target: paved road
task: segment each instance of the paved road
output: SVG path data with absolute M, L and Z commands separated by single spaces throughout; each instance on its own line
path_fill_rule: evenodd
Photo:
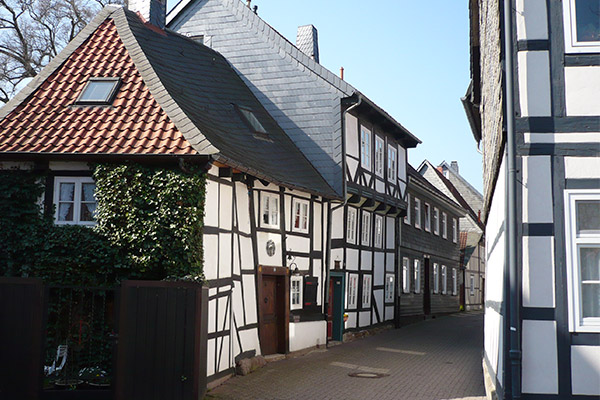
M 263 368 L 245 377 L 235 377 L 208 393 L 207 398 L 212 399 L 375 399 L 437 400 L 448 399 L 485 399 L 481 361 L 483 334 L 483 314 L 470 312 L 425 321 L 327 349 L 318 349 L 304 356 L 270 363 Z M 388 375 L 380 378 L 351 377 L 348 373 L 379 373 Z

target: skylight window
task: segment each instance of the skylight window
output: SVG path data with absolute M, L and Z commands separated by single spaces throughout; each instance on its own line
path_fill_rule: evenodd
M 254 133 L 267 134 L 265 129 L 250 109 L 243 107 L 237 106 L 236 108 L 238 109 L 244 121 Z
M 111 102 L 115 94 L 119 82 L 119 78 L 90 78 L 76 102 L 79 103 L 107 104 Z

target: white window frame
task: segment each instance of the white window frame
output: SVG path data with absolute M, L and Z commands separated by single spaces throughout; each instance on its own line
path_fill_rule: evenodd
M 374 247 L 381 248 L 383 247 L 383 218 L 381 215 L 375 214 L 375 220 Z
M 438 263 L 434 263 L 433 265 L 433 269 L 434 291 L 433 289 L 434 294 L 440 293 L 439 292 L 439 265 Z
M 363 281 L 362 302 L 362 308 L 369 308 L 371 305 L 371 286 L 372 278 L 370 274 L 364 274 L 363 277 Z
M 588 247 L 600 247 L 600 232 L 577 233 L 577 216 L 576 201 L 600 201 L 600 190 L 576 189 L 564 191 L 565 219 L 565 231 L 568 296 L 569 320 L 569 330 L 572 332 L 600 332 L 600 318 L 596 317 L 590 317 L 584 318 L 582 315 L 582 297 L 580 287 L 582 285 L 579 264 L 579 248 L 583 246 Z M 586 281 L 586 284 L 597 284 L 597 281 Z
M 392 145 L 388 145 L 388 159 L 387 178 L 389 182 L 395 183 L 397 176 L 397 149 Z
M 347 212 L 347 225 L 346 234 L 347 242 L 352 244 L 356 244 L 357 219 L 357 209 L 352 207 L 348 207 Z
M 421 200 L 415 197 L 415 228 L 420 229 L 421 229 Z
M 458 222 L 456 218 L 453 218 L 453 242 L 456 243 L 457 243 L 458 237 Z
M 266 192 L 261 192 L 261 202 L 260 225 L 262 227 L 269 228 L 273 228 L 275 229 L 279 228 L 280 210 L 280 195 Z M 269 222 L 265 222 L 263 218 L 266 210 L 268 213 L 268 218 Z M 273 212 L 270 208 L 274 206 L 277 206 L 275 214 Z
M 310 219 L 310 201 L 302 199 L 294 198 L 292 202 L 292 230 L 298 232 L 304 233 L 308 233 L 309 229 Z M 299 226 L 296 226 L 296 219 L 298 216 Z M 298 205 L 300 207 L 297 209 Z
M 410 267 L 409 258 L 403 256 L 402 261 L 402 292 L 405 293 L 409 293 L 410 291 Z
M 447 214 L 444 212 L 442 212 L 442 237 L 445 239 L 447 239 Z
M 434 207 L 433 212 L 433 232 L 435 235 L 439 235 L 439 224 L 440 220 L 439 209 L 436 207 Z
M 424 224 L 424 230 L 428 232 L 432 231 L 431 230 L 431 207 L 429 203 L 425 202 L 424 205 L 424 219 L 425 217 Z
M 394 276 L 393 274 L 386 274 L 385 295 L 385 303 L 390 303 L 394 302 L 394 291 L 395 287 Z
M 362 213 L 361 237 L 361 245 L 366 246 L 370 246 L 371 237 L 370 232 L 371 234 L 371 213 L 368 212 L 363 210 Z
M 356 309 L 357 305 L 358 284 L 359 276 L 358 274 L 348 274 L 348 309 Z
M 363 125 L 360 125 L 361 131 L 360 141 L 361 149 L 361 166 L 370 172 L 372 168 L 371 163 L 371 145 L 372 131 Z
M 384 151 L 385 143 L 383 138 L 376 134 L 375 137 L 375 174 L 378 176 L 383 178 L 384 166 Z
M 475 280 L 475 276 L 474 274 L 470 274 L 470 290 L 469 294 L 470 296 L 474 296 L 475 294 L 475 285 L 474 287 Z
M 565 47 L 565 53 L 595 53 L 600 52 L 600 41 L 581 42 L 577 40 L 575 0 L 563 0 L 564 29 Z
M 303 276 L 299 275 L 292 275 L 290 279 L 290 310 L 302 309 L 303 295 Z M 296 303 L 294 294 L 298 294 L 297 299 Z
M 404 223 L 408 225 L 412 224 L 411 223 L 411 207 L 412 201 L 411 203 L 411 198 L 410 194 L 407 193 L 407 213 L 405 217 L 404 218 Z
M 421 260 L 417 259 L 415 259 L 413 265 L 413 271 L 414 289 L 414 293 L 419 294 L 421 291 Z
M 57 176 L 54 180 L 54 197 L 53 199 L 55 207 L 54 223 L 57 225 L 79 225 L 92 226 L 96 225 L 97 221 L 81 221 L 81 211 L 82 201 L 82 184 L 87 183 L 95 184 L 95 183 L 92 177 L 69 177 Z M 59 221 L 58 217 L 59 215 L 59 209 L 60 187 L 61 183 L 74 184 L 73 203 L 73 220 L 69 221 Z
M 456 268 L 452 268 L 452 295 L 457 295 L 457 289 L 458 285 L 457 278 L 457 270 Z
M 447 267 L 446 265 L 442 265 L 441 271 L 442 287 L 442 294 L 447 294 Z

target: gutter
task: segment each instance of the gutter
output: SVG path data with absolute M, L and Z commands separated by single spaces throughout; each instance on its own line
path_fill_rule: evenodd
M 516 141 L 514 124 L 515 120 L 514 107 L 513 45 L 512 0 L 503 0 L 503 23 L 505 60 L 504 64 L 506 108 L 505 118 L 506 124 L 507 175 L 506 200 L 507 207 L 506 214 L 506 229 L 507 267 L 504 274 L 508 273 L 509 295 L 507 299 L 509 308 L 509 328 L 508 337 L 509 341 L 510 379 L 510 399 L 521 399 L 521 343 L 520 306 L 521 302 L 519 264 L 517 249 L 517 192 Z

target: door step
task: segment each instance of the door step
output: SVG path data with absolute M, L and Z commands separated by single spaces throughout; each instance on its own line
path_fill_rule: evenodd
M 329 347 L 333 347 L 339 345 L 343 344 L 342 343 L 341 341 L 329 341 L 327 344 L 328 349 Z
M 264 356 L 264 358 L 267 362 L 268 363 L 282 360 L 286 358 L 285 354 L 277 353 L 276 354 L 272 354 Z

